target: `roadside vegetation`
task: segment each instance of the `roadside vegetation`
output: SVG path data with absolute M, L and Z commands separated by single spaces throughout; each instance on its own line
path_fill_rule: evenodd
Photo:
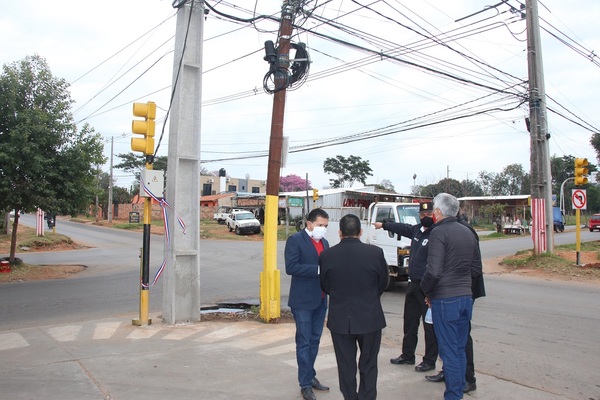
M 44 236 L 40 237 L 36 235 L 36 229 L 20 225 L 17 234 L 17 252 L 28 252 L 70 249 L 82 248 L 83 247 L 75 243 L 68 237 L 62 234 L 54 233 L 50 230 L 45 230 Z M 11 236 L 9 235 L 0 234 L 0 255 L 7 255 L 10 250 L 11 240 Z
M 62 279 L 79 272 L 86 268 L 80 265 L 58 266 L 42 266 L 23 263 L 21 259 L 17 257 L 10 265 L 10 273 L 0 273 L 0 283 L 52 279 Z M 45 232 L 43 237 L 38 237 L 35 229 L 20 225 L 17 234 L 17 253 L 59 250 L 70 250 L 83 248 L 83 246 L 79 245 L 66 236 L 48 231 Z M 12 235 L 0 234 L 0 260 L 8 260 L 8 255 L 10 250 Z
M 573 278 L 596 280 L 600 279 L 600 241 L 592 241 L 590 242 L 582 242 L 580 246 L 580 254 L 579 265 L 577 265 L 577 254 L 575 244 L 561 245 L 555 246 L 553 254 L 543 254 L 539 256 L 534 256 L 531 249 L 518 252 L 514 255 L 503 259 L 499 264 L 508 268 L 510 272 L 529 271 L 536 271 L 545 273 L 556 277 Z

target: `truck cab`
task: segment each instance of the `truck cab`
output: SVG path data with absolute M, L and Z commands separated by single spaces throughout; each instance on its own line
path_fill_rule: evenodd
M 411 225 L 415 225 L 420 223 L 418 203 L 372 203 L 369 209 L 368 239 L 366 242 L 382 248 L 388 265 L 390 278 L 390 288 L 397 281 L 404 281 L 408 280 L 408 275 L 410 247 L 412 238 L 408 238 L 400 236 L 392 232 L 381 229 L 375 229 L 374 222 L 388 222 L 405 223 Z
M 365 243 L 374 245 L 382 249 L 388 266 L 390 279 L 388 289 L 392 288 L 397 281 L 408 281 L 408 265 L 411 242 L 412 238 L 403 237 L 383 229 L 375 229 L 374 222 L 395 222 L 413 225 L 420 223 L 419 212 L 419 203 L 373 202 L 367 208 L 359 207 L 342 207 L 331 212 L 326 238 L 331 246 L 339 243 L 340 239 L 338 235 L 340 217 L 351 212 L 360 218 L 363 232 L 360 239 Z

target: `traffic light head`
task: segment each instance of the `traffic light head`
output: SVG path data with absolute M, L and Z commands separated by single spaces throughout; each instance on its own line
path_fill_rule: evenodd
M 153 102 L 149 102 L 145 103 L 133 103 L 133 115 L 136 117 L 143 117 L 145 120 L 132 120 L 132 133 L 143 135 L 143 138 L 134 137 L 131 141 L 131 147 L 133 151 L 138 151 L 143 153 L 146 155 L 150 155 L 154 154 L 155 116 L 156 118 L 156 104 Z
M 317 201 L 319 197 L 318 190 L 319 189 L 313 189 L 313 201 Z
M 574 164 L 574 177 L 575 185 L 583 185 L 588 184 L 588 179 L 586 175 L 588 175 L 589 171 L 587 167 L 589 163 L 586 158 L 576 158 Z

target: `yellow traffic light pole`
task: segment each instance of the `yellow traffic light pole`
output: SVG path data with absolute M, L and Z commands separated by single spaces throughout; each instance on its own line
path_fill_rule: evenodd
M 142 152 L 146 157 L 146 170 L 153 170 L 152 164 L 149 161 L 154 152 L 154 144 L 156 105 L 153 101 L 145 103 L 133 103 L 133 115 L 137 117 L 143 117 L 145 120 L 132 120 L 132 132 L 136 134 L 140 134 L 144 136 L 143 138 L 132 138 L 131 143 L 131 147 L 133 151 Z M 143 225 L 143 240 L 140 279 L 139 319 L 132 320 L 132 325 L 143 326 L 153 323 L 148 317 L 149 313 L 149 271 L 150 249 L 151 221 L 151 197 L 145 196 L 144 202 Z M 140 196 L 144 195 L 143 190 L 144 183 L 141 179 L 139 191 L 140 191 Z
M 587 176 L 589 172 L 587 167 L 589 164 L 587 158 L 575 158 L 574 163 L 574 182 L 576 186 L 579 186 L 588 184 L 588 180 Z M 581 242 L 580 235 L 581 225 L 580 208 L 576 208 L 576 265 L 581 267 L 580 258 L 580 252 Z

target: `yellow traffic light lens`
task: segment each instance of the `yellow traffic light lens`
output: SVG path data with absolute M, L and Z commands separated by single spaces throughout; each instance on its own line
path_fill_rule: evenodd
M 142 152 L 144 153 L 146 149 L 146 139 L 144 138 L 132 138 L 131 141 L 131 149 L 134 151 Z
M 151 119 L 156 119 L 156 104 L 153 102 L 148 102 L 146 103 L 133 103 L 133 115 L 139 117 Z

